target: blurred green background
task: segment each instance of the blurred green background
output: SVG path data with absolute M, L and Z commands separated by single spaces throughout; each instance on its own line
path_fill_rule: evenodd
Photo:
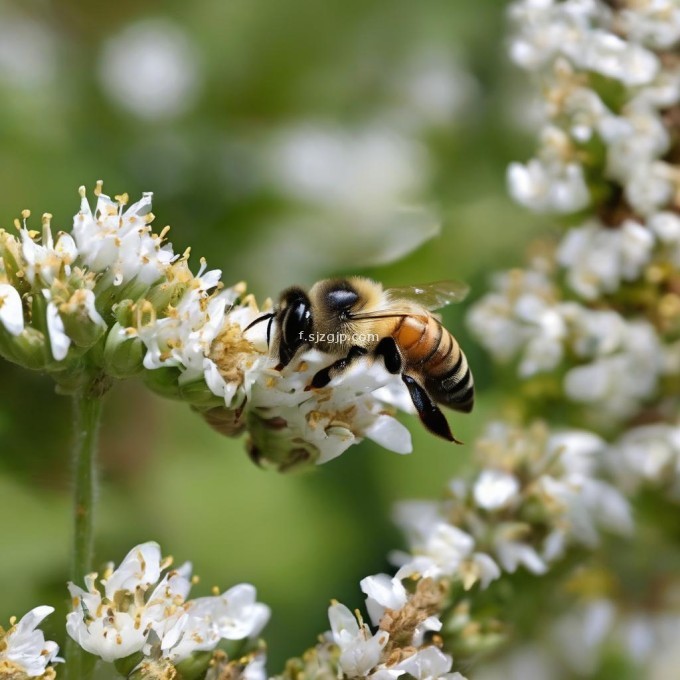
M 483 293 L 491 271 L 521 263 L 523 247 L 539 223 L 505 197 L 504 174 L 507 162 L 530 155 L 532 113 L 523 79 L 508 66 L 504 52 L 504 4 L 493 0 L 425 0 L 418 2 L 387 0 L 216 0 L 96 3 L 77 0 L 0 2 L 0 226 L 9 229 L 22 208 L 31 208 L 37 226 L 41 212 L 53 212 L 57 228 L 69 229 L 78 205 L 77 186 L 103 179 L 106 193 L 154 191 L 158 228 L 170 223 L 176 251 L 191 245 L 196 268 L 199 254 L 223 271 L 226 284 L 245 279 L 257 297 L 275 296 L 282 287 L 340 273 L 362 273 L 394 286 L 456 277 L 472 284 L 471 298 L 444 315 L 468 354 L 480 391 L 473 416 L 449 415 L 456 436 L 470 443 L 498 406 L 488 359 L 466 333 L 462 319 L 469 302 Z M 312 643 L 327 626 L 326 607 L 331 597 L 360 606 L 359 579 L 387 568 L 386 553 L 402 544 L 388 517 L 393 500 L 436 495 L 467 460 L 471 447 L 453 447 L 426 434 L 415 419 L 410 421 L 416 452 L 403 458 L 365 442 L 313 473 L 289 477 L 259 470 L 245 457 L 242 440 L 223 439 L 181 404 L 167 403 L 132 382 L 117 385 L 108 398 L 102 437 L 102 480 L 97 518 L 96 560 L 120 560 L 134 543 L 154 539 L 179 562 L 190 559 L 202 579 L 194 594 L 250 580 L 274 612 L 267 630 L 271 672 Z M 3 547 L 0 562 L 0 623 L 41 603 L 65 609 L 71 519 L 69 488 L 70 402 L 55 394 L 50 381 L 0 361 L 0 488 Z M 383 244 L 393 249 L 410 236 L 390 221 L 395 206 L 421 205 L 441 220 L 442 234 L 399 262 L 378 268 Z M 59 615 L 48 619 L 47 631 L 61 643 L 63 632 Z

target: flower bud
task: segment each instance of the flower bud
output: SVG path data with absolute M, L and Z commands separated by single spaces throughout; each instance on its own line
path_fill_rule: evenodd
M 15 336 L 8 334 L 0 324 L 0 354 L 7 359 L 25 368 L 36 370 L 44 369 L 46 361 L 46 346 L 45 337 L 43 333 L 33 328 L 25 328 L 21 334 Z
M 122 675 L 126 677 L 135 677 L 133 672 L 141 663 L 144 659 L 144 655 L 140 652 L 136 652 L 123 658 L 117 659 L 114 661 L 114 665 L 117 671 Z
M 183 680 L 197 680 L 204 678 L 213 656 L 212 651 L 199 651 L 192 654 L 187 658 L 177 663 L 176 668 Z
M 267 418 L 253 410 L 248 412 L 247 425 L 250 436 L 248 443 L 248 454 L 257 465 L 274 467 L 280 472 L 299 471 L 303 469 L 311 469 L 319 455 L 319 451 L 313 444 L 294 437 L 285 420 L 280 417 Z
M 68 301 L 62 303 L 58 308 L 66 333 L 76 346 L 86 349 L 95 344 L 107 329 L 107 325 L 95 307 L 95 296 L 91 290 L 80 289 L 75 291 Z
M 119 323 L 115 323 L 109 332 L 105 342 L 102 359 L 103 367 L 106 372 L 113 377 L 122 379 L 136 375 L 143 370 L 143 359 L 145 350 L 142 342 L 133 329 L 129 327 L 124 327 Z
M 172 399 L 181 399 L 181 392 L 178 383 L 180 373 L 179 369 L 172 367 L 162 367 L 152 370 L 144 371 L 143 376 L 145 384 L 152 390 L 161 396 Z

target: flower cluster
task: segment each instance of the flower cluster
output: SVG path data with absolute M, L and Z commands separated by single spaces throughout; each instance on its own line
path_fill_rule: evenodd
M 662 490 L 668 497 L 676 502 L 680 501 L 680 428 L 677 424 L 658 423 L 632 428 L 626 432 L 607 449 L 607 463 L 619 487 L 632 493 L 645 486 Z
M 626 535 L 633 529 L 629 504 L 619 491 L 598 477 L 598 459 L 604 452 L 605 442 L 591 433 L 580 431 L 550 432 L 540 424 L 525 429 L 515 428 L 499 422 L 491 425 L 477 444 L 477 456 L 481 471 L 470 481 L 459 478 L 450 481 L 447 499 L 441 503 L 420 501 L 403 502 L 397 506 L 396 520 L 406 533 L 411 554 L 395 553 L 394 560 L 401 565 L 397 574 L 403 577 L 411 574 L 459 580 L 467 591 L 478 581 L 484 587 L 501 575 L 501 570 L 512 573 L 521 565 L 535 574 L 546 574 L 551 563 L 562 557 L 570 545 L 598 545 L 600 529 Z
M 472 308 L 467 322 L 493 358 L 514 363 L 520 378 L 515 393 L 524 398 L 520 413 L 574 422 L 606 434 L 609 441 L 588 431 L 531 429 L 524 434 L 496 424 L 479 444 L 484 468 L 472 484 L 451 484 L 451 499 L 436 508 L 420 505 L 423 519 L 430 513 L 475 540 L 468 540 L 467 556 L 473 550 L 486 551 L 506 572 L 521 564 L 537 574 L 545 573 L 571 542 L 593 548 L 598 543 L 600 528 L 631 537 L 636 543 L 623 546 L 611 539 L 608 548 L 553 585 L 551 607 L 534 611 L 532 633 L 536 642 L 520 645 L 497 663 L 480 669 L 479 678 L 552 678 L 568 673 L 591 678 L 617 658 L 617 668 L 635 668 L 640 677 L 671 677 L 677 671 L 677 580 L 662 563 L 669 548 L 661 527 L 632 534 L 630 494 L 643 524 L 650 505 L 660 514 L 680 498 L 680 441 L 677 428 L 678 382 L 680 381 L 680 5 L 675 0 L 516 0 L 509 11 L 513 29 L 511 58 L 538 80 L 544 116 L 536 157 L 525 164 L 511 164 L 507 174 L 510 194 L 529 209 L 563 215 L 564 235 L 554 242 L 544 241 L 534 246 L 528 267 L 495 275 L 491 291 Z M 627 562 L 627 555 L 658 549 L 660 555 L 655 571 L 645 568 L 634 580 L 651 591 L 641 599 L 639 590 L 625 591 L 631 570 L 641 568 Z M 433 533 L 433 520 L 424 521 L 412 545 L 442 561 L 442 551 L 422 526 Z M 638 491 L 651 487 L 655 493 L 633 497 Z M 568 602 L 571 610 L 550 621 Z M 405 511 L 408 526 L 416 508 Z M 575 592 L 583 599 L 573 607 Z
M 254 640 L 268 621 L 271 612 L 267 606 L 256 601 L 256 588 L 247 584 L 236 585 L 222 594 L 189 600 L 188 596 L 191 586 L 191 564 L 186 564 L 161 576 L 168 563 L 162 561 L 159 546 L 153 542 L 135 546 L 116 569 L 110 564 L 100 581 L 101 589 L 97 586 L 98 574 L 87 575 L 85 590 L 74 584 L 69 584 L 73 608 L 67 617 L 67 632 L 83 649 L 107 662 L 124 660 L 129 670 L 139 669 L 140 677 L 148 677 L 149 667 L 157 665 L 205 671 L 216 647 L 223 640 L 231 641 Z
M 409 552 L 394 552 L 390 558 L 399 567 L 393 577 L 383 573 L 364 578 L 361 582 L 371 626 L 343 605 L 334 601 L 329 610 L 330 630 L 313 650 L 290 662 L 283 678 L 316 677 L 365 677 L 380 680 L 406 675 L 418 678 L 463 678 L 452 671 L 452 650 L 466 659 L 497 647 L 508 636 L 500 622 L 472 609 L 475 594 L 503 576 L 523 567 L 536 576 L 545 575 L 552 564 L 563 558 L 570 546 L 579 545 L 592 548 L 599 544 L 601 531 L 628 536 L 633 528 L 629 504 L 618 490 L 600 478 L 600 458 L 607 447 L 603 440 L 585 431 L 570 431 L 552 435 L 542 424 L 523 429 L 496 422 L 476 444 L 480 471 L 469 480 L 457 478 L 450 482 L 446 499 L 440 502 L 414 501 L 398 503 L 394 519 L 406 534 Z
M 596 677 L 606 671 L 608 659 L 614 657 L 636 671 L 636 677 L 659 679 L 671 678 L 676 674 L 680 658 L 677 645 L 677 631 L 680 624 L 680 617 L 671 600 L 662 602 L 651 610 L 632 605 L 624 606 L 607 597 L 581 599 L 545 627 L 539 636 L 539 644 L 524 644 L 504 654 L 493 662 L 482 665 L 476 677 L 482 680 L 504 680 L 511 678 L 547 679 L 564 676 L 565 670 L 579 677 Z
M 54 642 L 45 640 L 44 634 L 37 627 L 55 609 L 47 606 L 39 606 L 29 612 L 17 622 L 13 620 L 8 631 L 4 631 L 0 626 L 0 677 L 9 680 L 24 680 L 28 678 L 40 678 L 44 680 L 50 680 L 56 677 L 52 664 L 62 661 L 57 655 L 59 646 Z
M 362 579 L 361 587 L 366 596 L 366 605 L 375 633 L 358 612 L 353 613 L 343 604 L 333 601 L 328 611 L 330 630 L 321 637 L 319 644 L 300 659 L 291 660 L 281 678 L 326 677 L 369 678 L 373 680 L 388 680 L 402 677 L 412 677 L 418 680 L 465 680 L 459 672 L 451 672 L 453 658 L 441 650 L 443 639 L 438 633 L 442 629 L 441 612 L 445 609 L 448 597 L 446 584 L 430 578 L 410 580 L 406 587 L 398 577 L 391 578 L 384 573 Z
M 109 198 L 97 184 L 97 206 L 92 210 L 81 188 L 81 206 L 70 233 L 52 234 L 51 215 L 44 215 L 41 233 L 28 228 L 28 210 L 17 223 L 18 237 L 0 230 L 0 356 L 30 368 L 51 373 L 63 391 L 105 390 L 108 380 L 142 374 L 150 388 L 168 397 L 187 401 L 221 432 L 231 435 L 249 430 L 251 455 L 258 461 L 268 460 L 282 470 L 304 463 L 322 463 L 339 455 L 366 436 L 401 454 L 412 450 L 408 431 L 394 419 L 394 390 L 405 390 L 398 380 L 378 365 L 363 360 L 348 377 L 339 376 L 324 390 L 308 390 L 313 374 L 334 360 L 316 351 L 297 357 L 284 371 L 275 370 L 277 360 L 271 356 L 264 324 L 246 327 L 272 307 L 268 302 L 261 311 L 242 283 L 225 289 L 219 270 L 209 270 L 203 259 L 196 274 L 188 267 L 189 250 L 179 256 L 166 241 L 168 227 L 156 234 L 152 230 L 151 193 L 129 206 L 127 195 Z
M 578 404 L 599 408 L 594 420 L 627 419 L 639 413 L 651 400 L 663 397 L 680 375 L 680 353 L 677 341 L 680 324 L 680 182 L 678 163 L 680 119 L 680 60 L 676 52 L 680 37 L 680 13 L 673 0 L 606 2 L 599 0 L 522 0 L 513 4 L 509 12 L 516 28 L 510 49 L 514 61 L 537 77 L 544 99 L 544 123 L 537 156 L 526 165 L 511 164 L 508 174 L 509 190 L 516 200 L 534 210 L 571 214 L 570 228 L 560 241 L 533 258 L 528 270 L 509 272 L 496 277 L 493 291 L 479 301 L 469 317 L 470 327 L 498 360 L 517 359 L 521 378 L 555 370 L 560 378 L 561 395 Z
M 536 263 L 534 269 L 510 271 L 496 276 L 493 291 L 485 296 L 472 308 L 468 318 L 468 324 L 480 341 L 499 361 L 517 360 L 519 376 L 525 379 L 544 373 L 555 372 L 559 377 L 558 389 L 561 395 L 576 404 L 587 405 L 597 404 L 599 411 L 593 415 L 600 419 L 623 419 L 635 414 L 646 402 L 658 394 L 664 380 L 680 374 L 675 342 L 664 343 L 651 321 L 644 318 L 628 319 L 614 309 L 592 308 L 574 300 L 566 300 L 541 264 Z
M 515 63 L 537 75 L 544 93 L 546 123 L 540 135 L 541 145 L 538 156 L 527 165 L 513 164 L 509 168 L 510 191 L 517 200 L 533 209 L 560 212 L 574 212 L 589 206 L 597 199 L 596 189 L 613 191 L 618 187 L 624 192 L 629 214 L 620 215 L 620 220 L 646 218 L 668 207 L 675 201 L 680 179 L 676 169 L 666 156 L 674 143 L 669 131 L 674 109 L 680 99 L 680 63 L 674 50 L 680 40 L 680 14 L 673 0 L 624 0 L 615 4 L 599 0 L 522 0 L 511 6 L 510 15 L 515 27 L 510 53 Z

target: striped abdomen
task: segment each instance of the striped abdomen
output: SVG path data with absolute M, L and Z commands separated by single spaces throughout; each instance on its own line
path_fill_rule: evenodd
M 392 336 L 400 349 L 404 363 L 404 372 L 421 378 L 423 385 L 432 398 L 437 402 L 459 411 L 471 412 L 474 401 L 474 387 L 473 378 L 467 360 L 458 343 L 450 332 L 446 330 L 436 318 L 429 314 L 403 316 L 392 331 Z

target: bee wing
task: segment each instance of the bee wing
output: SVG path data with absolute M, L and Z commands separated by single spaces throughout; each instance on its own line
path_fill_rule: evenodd
M 452 303 L 461 302 L 469 292 L 470 288 L 465 282 L 454 280 L 446 280 L 423 285 L 389 288 L 387 291 L 393 300 L 407 300 L 412 301 L 430 310 L 440 309 Z

